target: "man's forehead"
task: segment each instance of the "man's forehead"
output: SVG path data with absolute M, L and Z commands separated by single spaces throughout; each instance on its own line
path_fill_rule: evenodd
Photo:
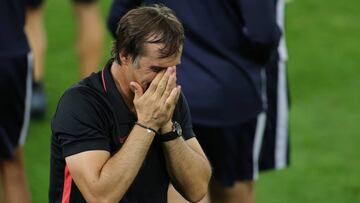
M 176 65 L 180 63 L 181 56 L 182 52 L 182 47 L 181 47 L 179 52 L 175 55 L 170 56 L 165 58 L 161 57 L 161 55 L 160 51 L 164 46 L 160 44 L 150 43 L 146 43 L 144 48 L 145 48 L 144 56 L 143 57 L 146 61 L 151 63 L 157 66 L 162 66 L 166 67 Z
M 160 50 L 165 47 L 164 46 L 163 44 L 155 43 L 145 43 L 144 46 L 144 56 L 146 56 L 154 58 L 159 58 L 160 54 Z

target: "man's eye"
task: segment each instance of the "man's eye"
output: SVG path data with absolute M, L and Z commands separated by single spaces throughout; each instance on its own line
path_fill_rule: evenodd
M 163 69 L 164 68 L 156 67 L 151 67 L 151 70 L 156 73 L 158 73 L 162 71 Z

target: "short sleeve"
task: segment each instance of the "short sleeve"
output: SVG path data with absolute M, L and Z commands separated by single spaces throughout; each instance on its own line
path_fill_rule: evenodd
M 64 158 L 71 155 L 90 150 L 103 150 L 110 151 L 109 138 L 106 131 L 108 124 L 106 120 L 106 116 L 101 104 L 94 94 L 91 94 L 91 91 L 80 88 L 72 88 L 65 93 L 60 100 L 56 111 L 52 121 L 52 132 L 62 149 L 63 155 Z
M 195 137 L 195 133 L 193 132 L 192 121 L 190 112 L 185 96 L 181 93 L 175 112 L 176 115 L 174 115 L 176 121 L 177 120 L 178 121 L 182 128 L 182 135 L 185 140 L 187 140 L 193 137 Z

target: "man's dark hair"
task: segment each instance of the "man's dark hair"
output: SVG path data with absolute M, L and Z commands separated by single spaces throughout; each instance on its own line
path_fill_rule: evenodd
M 159 57 L 164 58 L 172 56 L 179 53 L 184 41 L 184 30 L 182 25 L 173 11 L 163 5 L 155 4 L 153 5 L 140 7 L 136 9 L 131 10 L 121 18 L 118 24 L 116 32 L 116 38 L 113 45 L 112 55 L 120 65 L 122 63 L 118 54 L 122 52 L 127 56 L 131 56 L 133 61 L 134 62 L 138 56 L 144 55 L 144 47 L 145 43 L 151 43 L 162 44 L 163 46 L 160 50 Z

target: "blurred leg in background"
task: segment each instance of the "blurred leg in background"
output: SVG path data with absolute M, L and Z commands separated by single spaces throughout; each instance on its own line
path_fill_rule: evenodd
M 73 0 L 73 5 L 77 22 L 77 40 L 76 44 L 80 67 L 80 74 L 82 78 L 87 76 L 98 69 L 102 56 L 102 49 L 104 38 L 104 29 L 99 9 L 97 4 L 95 0 Z
M 43 80 L 44 74 L 44 69 L 45 59 L 47 48 L 47 40 L 46 33 L 44 25 L 44 7 L 43 0 L 27 0 L 26 17 L 26 21 L 25 30 L 33 55 L 34 59 L 33 80 L 33 93 L 31 105 L 31 114 L 32 118 L 39 119 L 44 119 L 46 112 L 46 100 Z
M 5 203 L 25 203 L 30 202 L 30 194 L 28 190 L 25 172 L 23 157 L 23 151 L 22 147 L 18 147 L 12 159 L 2 161 L 2 170 L 4 189 Z

